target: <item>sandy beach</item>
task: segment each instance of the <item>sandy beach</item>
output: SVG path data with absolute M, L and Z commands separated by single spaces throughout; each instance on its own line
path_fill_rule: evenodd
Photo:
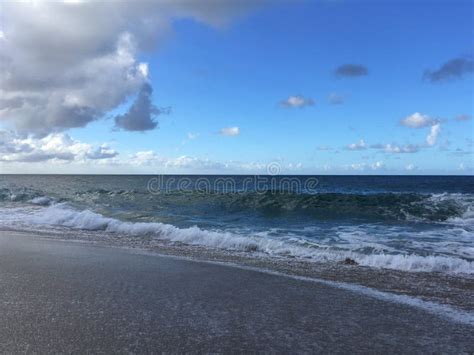
M 472 351 L 474 342 L 473 327 L 405 304 L 377 299 L 368 295 L 315 282 L 229 266 L 156 255 L 139 254 L 131 250 L 44 239 L 31 235 L 2 232 L 0 236 L 0 281 L 2 285 L 0 295 L 0 352 L 7 352 L 151 352 L 213 352 L 246 351 L 362 353 L 387 351 L 460 353 Z
M 474 354 L 474 103 L 473 0 L 439 1 L 416 0 L 370 1 L 304 0 L 300 1 L 226 0 L 93 1 L 85 0 L 0 1 L 0 354 Z

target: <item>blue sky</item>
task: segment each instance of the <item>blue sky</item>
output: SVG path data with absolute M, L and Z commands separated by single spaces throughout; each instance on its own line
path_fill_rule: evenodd
M 114 116 L 127 113 L 137 94 L 132 92 L 120 104 L 81 127 L 55 128 L 50 134 L 66 134 L 74 140 L 94 147 L 102 145 L 115 153 L 104 159 L 86 162 L 45 161 L 49 168 L 59 172 L 110 172 L 255 173 L 264 172 L 266 163 L 279 162 L 284 173 L 369 174 L 471 174 L 474 166 L 473 139 L 473 6 L 471 1 L 287 1 L 261 5 L 232 16 L 223 26 L 183 16 L 170 19 L 170 29 L 152 50 L 136 51 L 136 61 L 148 65 L 147 79 L 153 89 L 152 105 L 170 108 L 170 113 L 157 115 L 158 127 L 150 130 L 130 131 L 114 127 Z M 19 162 L 0 165 L 6 170 L 44 169 L 44 163 Z M 367 72 L 363 75 L 336 75 L 335 70 L 344 65 L 360 66 Z M 423 117 L 417 129 L 402 119 Z M 147 160 L 135 165 L 138 152 L 147 152 Z M 287 100 L 302 96 L 303 104 L 283 104 Z M 233 135 L 226 135 L 220 130 L 234 126 Z M 448 63 L 457 59 L 462 60 L 462 69 Z M 429 144 L 426 138 L 434 128 L 435 132 Z M 428 69 L 433 76 L 423 76 Z M 330 97 L 341 102 L 330 103 Z M 182 165 L 173 162 L 181 158 Z M 34 139 L 46 139 L 37 135 Z

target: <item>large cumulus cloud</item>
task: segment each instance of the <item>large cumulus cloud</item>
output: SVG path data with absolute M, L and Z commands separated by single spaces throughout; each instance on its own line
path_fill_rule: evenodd
M 223 26 L 233 17 L 248 10 L 256 2 L 236 1 L 145 1 L 90 1 L 74 2 L 44 1 L 22 2 L 1 2 L 0 9 L 3 19 L 0 28 L 0 122 L 20 132 L 42 135 L 86 125 L 122 103 L 130 96 L 136 94 L 149 82 L 147 66 L 136 58 L 144 51 L 151 51 L 170 30 L 173 19 L 187 17 L 215 26 Z

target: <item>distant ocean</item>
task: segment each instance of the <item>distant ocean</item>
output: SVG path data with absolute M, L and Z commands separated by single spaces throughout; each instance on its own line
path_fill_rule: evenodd
M 0 229 L 27 231 L 68 233 L 72 231 L 80 237 L 81 233 L 97 233 L 106 238 L 111 235 L 124 235 L 124 241 L 132 246 L 140 246 L 140 241 L 154 239 L 228 250 L 235 250 L 258 256 L 290 257 L 321 262 L 335 262 L 350 257 L 361 265 L 417 272 L 424 271 L 458 274 L 474 274 L 474 176 L 233 176 L 178 176 L 0 175 Z

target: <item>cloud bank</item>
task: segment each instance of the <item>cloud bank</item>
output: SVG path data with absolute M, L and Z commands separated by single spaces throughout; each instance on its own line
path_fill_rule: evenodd
M 28 162 L 61 161 L 65 162 L 108 159 L 116 157 L 118 154 L 116 151 L 104 144 L 99 147 L 95 147 L 89 144 L 80 142 L 71 138 L 70 136 L 64 133 L 53 133 L 41 138 L 36 138 L 33 136 L 23 137 L 13 132 L 7 131 L 0 131 L 0 162 L 10 163 L 19 162 Z

